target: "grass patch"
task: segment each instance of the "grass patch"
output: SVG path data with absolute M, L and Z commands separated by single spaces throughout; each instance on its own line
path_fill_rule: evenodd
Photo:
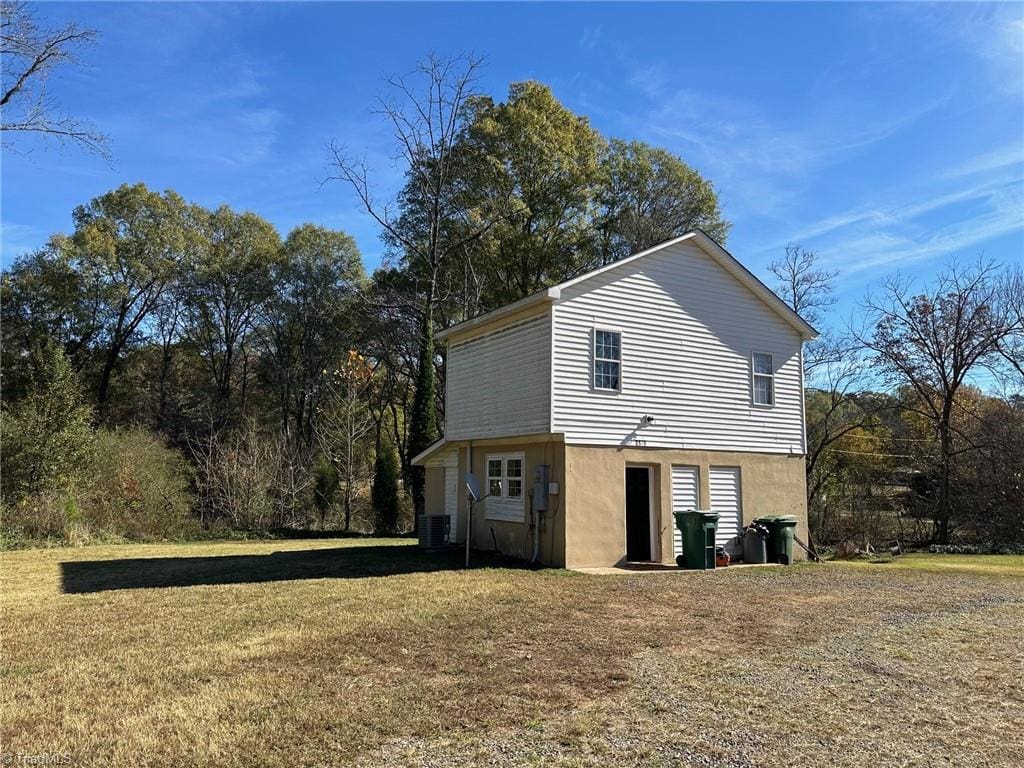
M 859 765 L 865 763 L 1011 765 L 1004 742 L 1020 729 L 1024 702 L 1018 679 L 1024 652 L 1024 594 L 1012 578 L 1024 565 L 996 561 L 983 568 L 927 567 L 954 556 L 906 556 L 884 567 L 861 564 L 604 576 L 529 569 L 480 556 L 470 572 L 459 569 L 459 556 L 425 554 L 407 540 L 322 540 L 129 545 L 11 552 L 0 554 L 0 615 L 4 627 L 0 690 L 3 752 L 71 753 L 77 763 L 112 765 L 252 764 L 469 765 L 792 765 L 795 755 L 808 764 Z M 966 557 L 966 565 L 992 558 Z
M 964 555 L 917 553 L 909 553 L 894 558 L 887 555 L 875 560 L 832 561 L 846 565 L 863 566 L 884 565 L 895 569 L 937 574 L 942 573 L 971 573 L 990 576 L 1002 576 L 1016 578 L 1024 578 L 1024 555 Z

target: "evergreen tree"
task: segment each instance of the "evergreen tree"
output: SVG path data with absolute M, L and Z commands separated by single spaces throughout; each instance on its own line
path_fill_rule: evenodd
M 8 503 L 49 491 L 70 489 L 90 456 L 92 436 L 90 426 L 91 410 L 83 404 L 79 382 L 60 346 L 52 342 L 33 354 L 28 373 L 29 385 L 27 395 L 12 406 L 4 405 L 2 421 L 2 460 L 3 497 Z
M 377 451 L 372 492 L 372 504 L 375 520 L 375 534 L 392 535 L 397 532 L 399 508 L 399 462 L 394 446 L 386 433 L 382 433 L 382 439 Z
M 434 366 L 434 338 L 432 316 L 428 315 L 422 329 L 416 382 L 414 393 L 412 417 L 410 421 L 409 457 L 417 455 L 437 440 L 439 435 L 436 390 L 436 374 Z M 417 516 L 423 513 L 424 504 L 425 472 L 423 467 L 411 467 L 412 491 L 415 512 Z

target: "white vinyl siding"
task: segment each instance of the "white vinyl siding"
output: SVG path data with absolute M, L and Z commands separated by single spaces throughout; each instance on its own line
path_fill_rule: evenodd
M 485 519 L 519 522 L 524 521 L 524 501 L 523 496 L 525 461 L 525 453 L 486 454 L 487 482 L 487 490 L 488 496 L 485 500 Z
M 553 309 L 552 431 L 565 434 L 566 443 L 785 453 L 802 453 L 803 445 L 800 339 L 796 329 L 697 246 L 685 241 L 563 289 Z M 592 332 L 602 328 L 622 329 L 621 362 L 624 383 L 620 392 L 603 392 L 592 387 Z M 774 408 L 755 407 L 751 392 L 751 354 L 755 349 L 772 355 L 774 363 Z M 635 429 L 643 415 L 653 416 L 656 423 L 642 429 Z
M 731 542 L 739 533 L 742 526 L 741 487 L 740 469 L 736 467 L 711 467 L 709 471 L 710 510 L 719 514 L 716 535 L 716 546 L 728 546 L 730 554 L 736 554 L 737 548 Z
M 546 311 L 542 314 L 462 341 L 453 341 L 448 347 L 446 377 L 445 438 L 453 440 L 547 433 L 550 425 L 550 314 Z
M 699 468 L 694 466 L 672 466 L 672 513 L 699 509 Z M 673 528 L 673 555 L 677 557 L 683 553 L 682 538 L 681 532 L 675 524 L 674 515 L 671 521 Z

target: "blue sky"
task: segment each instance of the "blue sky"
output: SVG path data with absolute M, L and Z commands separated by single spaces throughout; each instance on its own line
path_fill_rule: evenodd
M 84 54 L 87 68 L 63 72 L 51 90 L 67 111 L 87 118 L 112 138 L 113 162 L 24 139 L 2 158 L 2 263 L 40 245 L 51 232 L 70 230 L 72 207 L 127 181 L 174 189 L 195 202 L 254 210 L 286 232 L 303 220 L 343 229 L 356 237 L 369 268 L 383 255 L 377 228 L 341 185 L 318 185 L 327 172 L 325 146 L 332 138 L 366 155 L 381 195 L 394 190 L 401 176 L 390 156 L 389 134 L 371 111 L 386 75 L 407 72 L 424 53 L 476 52 L 488 57 L 481 88 L 502 99 L 510 82 L 530 78 L 550 84 L 558 98 L 608 136 L 641 139 L 675 151 L 714 182 L 733 230 L 726 247 L 757 274 L 792 241 L 814 250 L 842 274 L 835 322 L 841 322 L 869 286 L 897 269 L 924 279 L 952 257 L 972 259 L 980 254 L 1013 264 L 1024 259 L 1024 4 L 756 4 L 257 4 L 47 4 L 37 7 L 41 21 L 75 18 L 102 31 L 100 42 Z

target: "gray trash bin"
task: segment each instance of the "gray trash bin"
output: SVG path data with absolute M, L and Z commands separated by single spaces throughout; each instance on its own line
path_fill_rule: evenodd
M 742 550 L 743 562 L 748 563 L 763 564 L 767 562 L 767 544 L 768 532 L 762 525 L 748 527 L 745 531 L 742 538 Z

